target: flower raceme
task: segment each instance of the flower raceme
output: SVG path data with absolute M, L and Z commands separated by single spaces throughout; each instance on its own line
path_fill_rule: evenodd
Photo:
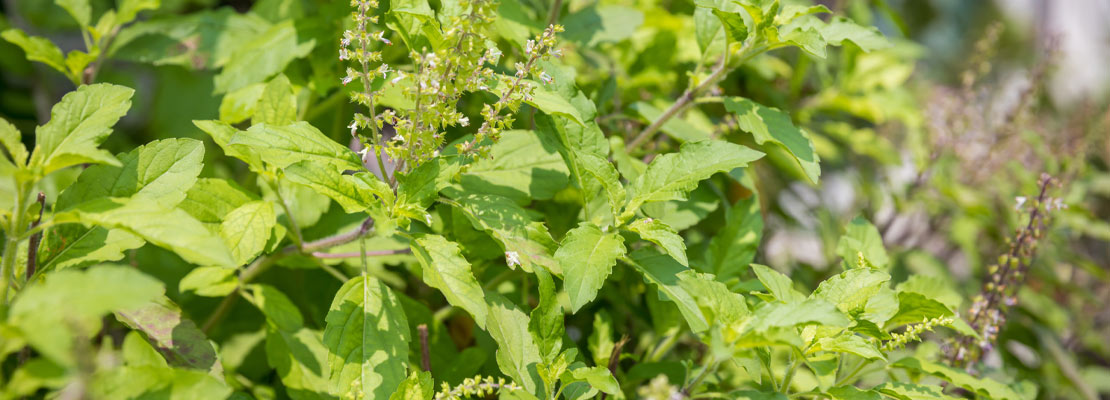
M 380 6 L 376 0 L 352 0 L 354 29 L 345 31 L 340 40 L 339 59 L 351 63 L 340 81 L 345 86 L 360 83 L 351 93 L 351 100 L 364 108 L 364 112 L 356 112 L 348 126 L 353 137 L 357 138 L 381 160 L 383 153 L 398 162 L 398 171 L 404 171 L 437 156 L 446 141 L 446 130 L 453 127 L 466 128 L 471 127 L 471 117 L 459 112 L 459 102 L 467 93 L 488 92 L 495 94 L 499 100 L 482 105 L 482 121 L 473 132 L 473 137 L 456 145 L 458 153 L 469 158 L 489 156 L 488 145 L 497 141 L 502 131 L 511 127 L 515 119 L 512 114 L 524 103 L 532 100 L 536 82 L 553 83 L 552 76 L 540 68 L 538 61 L 562 56 L 556 45 L 555 35 L 564 29 L 558 25 L 551 25 L 535 38 L 526 42 L 522 60 L 514 63 L 514 72 L 510 77 L 493 71 L 504 54 L 486 35 L 496 17 L 498 2 L 493 0 L 469 0 L 460 2 L 461 13 L 449 17 L 437 46 L 429 49 L 426 44 L 405 43 L 409 48 L 408 57 L 412 62 L 411 70 L 403 71 L 383 62 L 381 52 L 372 49 L 393 45 L 386 31 L 372 29 L 379 19 L 371 13 Z M 378 109 L 382 90 L 373 84 L 378 80 L 397 88 L 411 107 Z M 388 128 L 395 132 L 387 139 L 381 132 Z

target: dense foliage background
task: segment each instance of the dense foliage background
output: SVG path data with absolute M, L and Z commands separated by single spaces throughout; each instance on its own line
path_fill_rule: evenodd
M 5 242 L 0 310 L 0 396 L 7 398 L 455 398 L 800 398 L 873 399 L 1002 398 L 1107 398 L 1110 394 L 1110 117 L 1106 102 L 1107 4 L 1098 1 L 694 0 L 381 0 L 4 0 L 0 9 L 0 205 Z

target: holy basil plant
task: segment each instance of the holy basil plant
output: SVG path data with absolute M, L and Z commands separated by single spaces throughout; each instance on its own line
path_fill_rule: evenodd
M 758 76 L 784 74 L 802 82 L 807 74 L 782 60 L 814 62 L 884 51 L 892 44 L 877 31 L 818 5 L 772 0 L 698 1 L 631 7 L 620 2 L 452 0 L 259 1 L 245 9 L 169 6 L 171 2 L 124 0 L 108 11 L 102 1 L 56 0 L 76 22 L 88 48 L 63 54 L 51 40 L 11 27 L 1 36 L 76 85 L 51 108 L 46 122 L 32 129 L 0 120 L 0 205 L 4 242 L 0 297 L 0 377 L 4 398 L 205 399 L 458 399 L 710 398 L 935 399 L 965 397 L 1021 400 L 1036 396 L 1036 386 L 956 367 L 939 349 L 988 339 L 961 317 L 964 295 L 937 277 L 898 270 L 877 228 L 861 217 L 830 229 L 841 234 L 830 253 L 837 261 L 815 276 L 791 275 L 791 264 L 767 266 L 760 242 L 781 206 L 768 191 L 782 184 L 821 185 L 820 138 L 786 106 L 774 107 L 759 100 L 768 88 L 746 89 Z M 134 145 L 123 133 L 151 120 L 149 101 L 164 99 L 140 79 L 119 79 L 125 68 L 146 68 L 181 75 L 202 86 L 208 114 L 174 126 L 182 132 Z M 112 65 L 121 67 L 102 84 L 97 71 Z M 821 122 L 852 121 L 852 116 L 830 112 Z

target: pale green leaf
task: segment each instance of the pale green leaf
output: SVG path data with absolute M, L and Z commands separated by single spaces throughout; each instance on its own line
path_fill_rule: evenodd
M 90 4 L 90 0 L 54 0 L 55 3 L 62 8 L 74 18 L 82 28 L 90 26 L 92 8 Z
M 891 279 L 890 275 L 882 271 L 869 269 L 851 269 L 822 281 L 813 293 L 812 297 L 826 300 L 836 305 L 839 310 L 853 315 L 863 310 L 872 296 L 878 294 L 880 290 L 887 286 L 887 282 Z
M 749 29 L 744 19 L 737 13 L 724 12 L 719 10 L 713 10 L 713 14 L 718 17 L 727 36 L 729 43 L 743 43 L 749 34 Z
M 227 143 L 231 147 L 244 152 L 255 152 L 265 162 L 277 168 L 284 168 L 301 161 L 308 161 L 329 165 L 337 172 L 348 170 L 360 170 L 364 169 L 358 156 L 347 147 L 332 140 L 308 123 L 303 121 L 284 126 L 275 126 L 267 124 L 254 125 L 246 131 L 235 132 Z
M 204 132 L 210 136 L 217 145 L 221 147 L 225 155 L 239 159 L 248 165 L 251 170 L 257 173 L 261 173 L 265 171 L 261 158 L 257 152 L 252 148 L 244 146 L 231 146 L 230 142 L 235 135 L 241 131 L 222 121 L 207 121 L 197 120 L 192 122 Z
M 245 264 L 252 260 L 264 250 L 276 222 L 276 214 L 272 203 L 265 201 L 254 201 L 245 204 L 231 211 L 225 216 L 220 228 L 220 234 L 231 253 L 233 259 L 239 264 Z
M 153 366 L 135 366 L 104 370 L 94 375 L 88 392 L 94 398 L 107 398 L 123 400 L 135 400 L 156 398 L 170 400 L 215 399 L 224 399 L 231 395 L 233 389 L 220 380 L 204 372 Z
M 121 0 L 118 5 L 117 10 L 117 23 L 121 25 L 133 21 L 139 12 L 147 10 L 155 10 L 161 6 L 161 0 Z
M 194 292 L 197 296 L 214 297 L 223 297 L 235 291 L 239 285 L 237 274 L 235 269 L 222 267 L 198 267 L 193 269 L 180 280 L 178 284 L 179 291 L 184 292 Z
M 680 276 L 690 269 L 674 260 L 671 256 L 660 253 L 650 248 L 642 248 L 631 253 L 631 257 L 634 262 L 634 266 L 642 273 L 646 281 L 656 285 L 661 294 L 665 295 L 667 299 L 676 305 L 693 332 L 698 333 L 706 330 L 709 326 L 707 321 L 694 298 L 680 283 Z
M 944 280 L 936 276 L 924 275 L 911 275 L 906 281 L 899 283 L 896 289 L 899 293 L 915 293 L 936 301 L 941 303 L 951 310 L 959 309 L 964 298 Z
M 461 176 L 461 185 L 469 191 L 505 196 L 521 203 L 533 200 L 550 199 L 558 191 L 567 186 L 569 175 L 565 163 L 555 149 L 548 149 L 533 131 L 504 131 L 500 140 L 490 148 L 490 157 L 479 160 L 470 165 Z
M 253 200 L 257 200 L 257 196 L 246 191 L 235 183 L 224 179 L 212 178 L 200 178 L 187 192 L 185 198 L 178 204 L 178 208 L 182 209 L 202 223 L 214 225 L 214 232 L 218 232 L 218 226 L 229 212 Z
M 46 275 L 44 280 L 35 282 L 22 290 L 11 306 L 7 322 L 21 331 L 26 341 L 39 353 L 62 365 L 76 366 L 73 352 L 76 341 L 94 335 L 100 330 L 102 317 L 111 312 L 139 308 L 163 295 L 163 287 L 161 282 L 144 274 L 135 268 L 125 266 L 104 265 L 82 270 L 72 270 L 59 271 Z
M 147 202 L 129 202 L 118 199 L 104 198 L 83 203 L 64 212 L 55 215 L 55 220 L 61 222 L 79 222 L 85 225 L 96 225 L 106 228 L 124 230 L 160 247 L 173 251 L 187 261 L 202 265 L 232 266 L 236 265 L 228 249 L 221 239 L 209 231 L 198 221 L 180 209 L 169 209 Z
M 912 357 L 906 357 L 892 364 L 893 367 L 913 370 L 922 372 L 942 379 L 976 394 L 992 399 L 1007 400 L 1020 400 L 1024 398 L 1008 386 L 991 378 L 973 376 L 962 370 L 934 362 Z
M 538 268 L 546 268 L 552 271 L 562 271 L 553 255 L 554 243 L 545 225 L 532 219 L 524 209 L 508 198 L 492 195 L 472 195 L 460 196 L 457 200 L 460 209 L 476 229 L 486 231 L 500 243 L 505 252 L 506 264 L 514 268 L 519 265 L 526 271 L 533 271 Z
M 145 338 L 166 360 L 170 366 L 204 371 L 214 377 L 222 379 L 224 371 L 215 349 L 206 336 L 193 321 L 183 316 L 181 309 L 168 298 L 164 296 L 139 307 L 115 312 L 117 319 L 129 327 L 143 333 Z
M 69 166 L 88 163 L 117 165 L 121 164 L 109 152 L 97 148 L 111 132 L 111 127 L 127 112 L 131 104 L 130 100 L 135 90 L 125 87 L 108 84 L 96 84 L 82 86 L 64 96 L 61 101 L 52 108 L 50 121 L 36 129 L 36 145 L 32 153 L 29 164 L 34 168 L 40 169 L 42 176 Z
M 944 389 L 940 386 L 934 385 L 905 383 L 901 382 L 886 382 L 876 387 L 876 390 L 883 394 L 898 400 L 956 400 L 960 398 L 949 396 L 943 393 Z
M 339 289 L 328 311 L 323 341 L 329 351 L 326 374 L 331 392 L 340 394 L 357 393 L 374 398 L 388 398 L 406 377 L 405 371 L 408 359 L 409 326 L 403 310 L 399 301 L 389 288 L 376 278 L 364 275 L 350 280 Z
M 266 330 L 266 361 L 274 368 L 290 398 L 297 400 L 331 400 L 339 397 L 328 390 L 329 385 L 327 380 L 329 349 L 324 345 L 321 333 L 303 327 L 295 331 L 282 331 L 269 324 Z
M 575 152 L 575 160 L 578 164 L 579 173 L 583 174 L 596 181 L 601 187 L 608 203 L 613 213 L 617 213 L 624 204 L 626 197 L 626 190 L 620 182 L 618 173 L 613 164 L 604 158 L 595 154 L 586 152 Z
M 747 331 L 764 332 L 772 328 L 791 327 L 801 325 L 816 324 L 833 327 L 845 327 L 850 323 L 850 319 L 839 311 L 832 303 L 819 299 L 809 299 L 801 302 L 785 303 L 774 302 L 767 303 L 755 309 L 750 322 L 747 326 Z
M 269 86 L 268 84 L 256 83 L 228 92 L 222 97 L 219 108 L 219 120 L 231 124 L 237 124 L 251 118 L 255 113 L 260 100 Z
M 529 317 L 521 311 L 512 303 L 496 293 L 490 292 L 486 296 L 489 307 L 486 323 L 486 328 L 490 335 L 498 345 L 496 356 L 497 364 L 501 371 L 530 393 L 535 393 L 542 388 L 543 383 L 539 377 L 536 368 L 542 361 L 539 349 L 528 329 L 529 323 Z
M 470 313 L 479 326 L 483 327 L 488 307 L 485 301 L 482 288 L 473 275 L 470 264 L 462 255 L 460 246 L 438 235 L 427 234 L 417 236 L 411 247 L 414 254 L 422 266 L 423 279 L 426 284 L 439 290 L 446 298 L 450 304 L 462 308 Z
M 108 197 L 129 197 L 136 201 L 154 202 L 166 207 L 173 207 L 185 199 L 187 191 L 194 185 L 203 166 L 204 147 L 202 142 L 192 139 L 165 139 L 148 143 L 118 157 L 121 165 L 95 165 L 84 170 L 76 182 L 61 193 L 54 209 L 63 211 L 82 202 Z
M 26 148 L 22 142 L 22 136 L 17 128 L 5 119 L 0 118 L 0 143 L 14 162 L 16 167 L 22 167 L 26 166 L 28 154 Z
M 746 165 L 750 162 L 762 157 L 762 153 L 740 145 L 716 140 L 710 141 L 690 142 L 683 144 L 679 152 L 660 155 L 653 160 L 645 172 L 636 179 L 632 185 L 633 196 L 626 208 L 622 219 L 629 217 L 645 202 L 685 199 L 686 193 L 696 188 L 698 182 L 718 172 L 726 172 Z
M 713 275 L 698 273 L 692 270 L 678 274 L 680 287 L 693 296 L 702 314 L 711 325 L 724 327 L 731 326 L 738 323 L 750 313 L 744 297 L 740 294 L 731 292 L 726 285 L 716 280 Z
M 769 142 L 783 147 L 789 152 L 810 182 L 817 183 L 820 176 L 820 170 L 819 159 L 813 142 L 806 132 L 796 127 L 788 114 L 775 108 L 767 107 L 748 99 L 739 97 L 730 97 L 725 99 L 725 107 L 728 111 L 736 114 L 738 123 L 740 129 L 751 134 L 758 144 L 763 145 Z
M 777 300 L 788 303 L 801 302 L 807 297 L 792 287 L 794 282 L 787 276 L 769 267 L 758 264 L 750 264 L 757 277 L 763 285 Z
M 740 201 L 731 207 L 724 225 L 710 240 L 706 255 L 706 263 L 711 271 L 722 280 L 727 280 L 739 276 L 747 269 L 754 258 L 762 237 L 763 223 L 759 198 L 753 195 L 747 199 Z
M 287 125 L 297 121 L 297 98 L 294 93 L 294 89 L 288 78 L 283 75 L 279 75 L 267 84 L 261 94 L 253 114 L 252 125 L 264 123 L 271 125 Z
M 837 245 L 836 253 L 840 255 L 849 268 L 871 267 L 876 268 L 886 268 L 889 264 L 890 260 L 884 247 L 882 238 L 877 229 L 863 217 L 857 217 L 847 226 L 844 234 Z
M 831 388 L 825 392 L 831 396 L 833 400 L 883 400 L 883 396 L 879 392 L 872 390 L 864 390 L 857 388 L 854 386 L 845 385 Z
M 554 281 L 546 269 L 537 267 L 534 272 L 538 283 L 539 302 L 536 308 L 530 313 L 529 330 L 533 336 L 541 355 L 547 364 L 551 364 L 558 356 L 562 347 L 565 330 L 564 318 L 565 313 L 557 297 L 557 293 Z
M 355 213 L 382 206 L 383 201 L 389 205 L 393 202 L 393 193 L 389 186 L 367 171 L 360 172 L 350 175 L 337 173 L 330 165 L 306 161 L 302 161 L 284 168 L 284 175 L 293 182 L 309 187 L 333 199 L 348 213 Z
M 288 64 L 295 59 L 307 56 L 315 45 L 315 39 L 301 40 L 292 20 L 274 25 L 267 31 L 244 43 L 233 53 L 221 72 L 214 79 L 216 93 L 224 93 L 244 87 L 251 84 L 261 82 L 285 69 Z
M 822 351 L 842 353 L 849 353 L 872 360 L 879 359 L 885 360 L 885 358 L 874 343 L 870 342 L 859 336 L 848 333 L 832 337 L 827 337 L 818 339 L 817 344 L 809 351 Z
M 683 266 L 690 266 L 687 258 L 685 242 L 682 237 L 678 235 L 676 231 L 661 221 L 650 218 L 645 218 L 635 221 L 628 225 L 628 229 L 637 233 L 640 237 L 657 245 L 668 255 Z
M 564 288 L 569 296 L 572 311 L 576 312 L 587 303 L 593 300 L 609 275 L 618 258 L 627 253 L 622 238 L 617 232 L 603 232 L 599 227 L 589 224 L 582 224 L 567 233 L 561 245 L 554 255 L 564 274 Z
M 397 391 L 390 396 L 388 400 L 426 400 L 431 399 L 435 391 L 434 381 L 430 372 L 424 371 L 413 370 L 409 375 L 400 385 Z
M 576 380 L 587 382 L 590 386 L 602 392 L 612 395 L 620 394 L 620 388 L 618 383 L 609 370 L 604 367 L 596 366 L 594 367 L 585 367 L 574 369 L 570 371 L 571 376 Z
M 566 31 L 562 36 L 568 40 L 592 47 L 604 43 L 615 43 L 631 38 L 644 21 L 644 14 L 636 8 L 627 6 L 606 4 L 598 6 L 588 6 L 561 19 Z
M 21 48 L 29 61 L 41 62 L 61 73 L 65 74 L 71 81 L 78 82 L 78 78 L 71 75 L 65 63 L 65 57 L 59 48 L 51 41 L 43 37 L 29 36 L 21 30 L 13 28 L 3 31 L 0 35 L 3 39 Z

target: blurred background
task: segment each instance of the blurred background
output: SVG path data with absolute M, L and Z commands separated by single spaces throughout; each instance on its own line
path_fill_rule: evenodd
M 766 227 L 757 260 L 813 284 L 836 272 L 836 241 L 845 223 L 862 214 L 878 226 L 898 271 L 944 277 L 968 299 L 978 293 L 989 265 L 1007 250 L 1015 229 L 1029 221 L 1019 199 L 1035 197 L 1042 172 L 1057 178 L 1049 196 L 1067 206 L 1055 212 L 997 347 L 986 356 L 987 373 L 1037 382 L 1041 398 L 1110 398 L 1110 129 L 1110 67 L 1110 0 L 832 0 L 819 2 L 863 25 L 875 25 L 896 45 L 870 54 L 848 47 L 819 61 L 791 51 L 758 57 L 724 82 L 721 88 L 785 110 L 812 135 L 823 162 L 819 186 L 772 168 L 756 168 Z M 220 118 L 222 97 L 213 82 L 227 58 L 249 34 L 211 36 L 205 26 L 233 27 L 245 32 L 285 18 L 295 17 L 299 39 L 316 41 L 310 57 L 290 62 L 285 71 L 294 83 L 312 89 L 307 102 L 323 102 L 338 85 L 335 39 L 347 12 L 347 0 L 162 0 L 161 8 L 143 15 L 130 36 L 121 33 L 98 79 L 137 88 L 133 107 L 105 146 L 118 152 L 152 140 L 171 137 L 206 138 L 190 121 Z M 632 103 L 645 102 L 664 108 L 654 93 L 680 93 L 695 59 L 682 50 L 693 30 L 667 16 L 692 13 L 693 1 L 609 1 L 567 0 L 563 24 L 600 6 L 636 6 L 622 33 L 606 38 L 569 38 L 566 62 L 578 69 L 577 83 L 597 101 L 607 135 L 620 135 L 644 124 Z M 74 87 L 67 79 L 40 64 L 28 62 L 19 48 L 0 40 L 0 116 L 18 126 L 30 143 L 35 126 L 48 120 L 50 106 Z M 57 42 L 64 52 L 84 47 L 74 21 L 50 0 L 1 0 L 0 31 L 13 26 Z M 702 187 L 691 196 L 688 222 L 668 221 L 673 227 L 706 227 L 688 232 L 691 239 L 720 225 L 719 210 L 697 206 L 717 201 L 710 188 Z M 322 131 L 341 139 L 351 106 L 341 105 L 307 116 Z M 707 106 L 686 116 L 687 123 L 714 132 L 730 132 L 736 121 Z M 222 159 L 213 145 L 206 154 L 205 176 L 241 177 L 244 171 Z M 164 264 L 154 274 L 182 276 L 189 266 L 154 253 Z M 526 16 L 546 15 L 549 1 L 521 0 L 519 10 Z M 164 16 L 193 14 L 192 28 L 159 23 Z M 113 6 L 113 0 L 93 0 L 94 15 Z M 746 196 L 738 186 L 732 197 Z

